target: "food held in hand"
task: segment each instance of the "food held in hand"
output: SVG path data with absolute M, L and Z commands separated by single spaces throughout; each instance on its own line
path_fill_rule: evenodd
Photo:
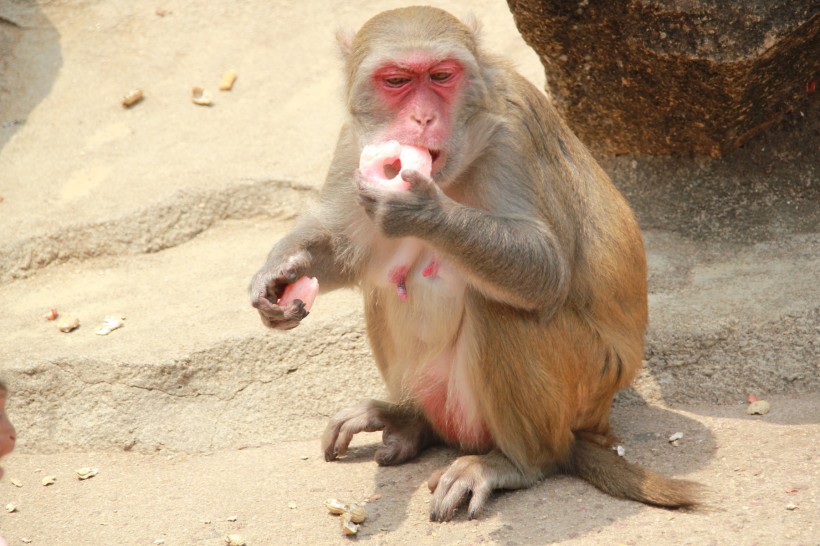
M 319 288 L 319 284 L 317 279 L 304 276 L 287 286 L 276 304 L 283 307 L 290 305 L 295 300 L 301 300 L 304 304 L 305 310 L 309 311 L 318 294 Z
M 426 176 L 430 176 L 432 168 L 432 158 L 430 153 L 426 148 L 408 145 L 403 145 L 393 139 L 384 143 L 365 146 L 360 156 L 359 168 L 361 173 L 370 183 L 377 184 L 390 189 L 403 190 L 408 188 L 409 184 L 402 179 L 400 174 L 402 170 L 409 169 L 418 171 Z

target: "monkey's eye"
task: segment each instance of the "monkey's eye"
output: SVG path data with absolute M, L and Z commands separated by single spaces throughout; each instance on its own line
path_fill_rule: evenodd
M 448 72 L 436 72 L 431 74 L 430 75 L 430 79 L 435 82 L 440 83 L 446 82 L 452 77 L 452 73 Z
M 402 86 L 410 82 L 410 78 L 403 76 L 398 76 L 394 77 L 389 77 L 384 79 L 385 84 L 389 87 L 397 88 Z

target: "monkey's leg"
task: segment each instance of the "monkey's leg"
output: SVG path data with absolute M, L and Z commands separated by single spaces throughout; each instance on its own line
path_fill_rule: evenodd
M 350 442 L 356 433 L 382 430 L 384 446 L 376 451 L 375 459 L 378 464 L 384 466 L 400 464 L 416 456 L 421 450 L 437 441 L 437 437 L 423 417 L 413 410 L 397 405 L 375 400 L 370 400 L 359 405 L 339 411 L 331 420 L 326 428 L 322 438 L 322 447 L 326 461 L 331 461 L 346 453 Z
M 476 518 L 485 505 L 494 489 L 517 489 L 529 487 L 545 475 L 541 470 L 524 471 L 517 466 L 499 450 L 494 450 L 485 455 L 473 455 L 458 457 L 442 474 L 439 470 L 430 477 L 429 487 L 434 492 L 430 516 L 431 521 L 450 521 L 456 510 L 466 499 L 468 495 L 473 494 L 469 504 L 468 515 L 470 519 Z

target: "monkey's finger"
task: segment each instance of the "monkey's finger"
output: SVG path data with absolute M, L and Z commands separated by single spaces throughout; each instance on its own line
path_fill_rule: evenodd
M 309 312 L 305 309 L 305 305 L 303 301 L 299 299 L 295 299 L 291 304 L 284 308 L 283 317 L 284 321 L 294 323 L 294 325 L 299 323 L 303 319 L 309 315 Z
M 354 172 L 353 179 L 355 184 L 358 189 L 360 189 L 367 184 L 367 180 L 363 174 L 362 174 L 360 169 L 356 169 Z
M 331 424 L 326 431 L 322 442 L 325 459 L 328 462 L 335 460 L 346 452 L 346 445 L 340 452 L 339 443 L 339 438 L 341 427 L 339 426 L 334 426 Z
M 477 518 L 489 499 L 493 489 L 489 482 L 483 481 L 472 488 L 472 497 L 469 504 L 468 513 L 468 518 L 471 520 Z
M 284 309 L 281 307 L 272 303 L 266 296 L 260 296 L 252 302 L 253 307 L 255 308 L 265 317 L 273 319 L 284 317 Z
M 357 189 L 360 194 L 365 193 L 372 193 L 374 189 L 374 185 L 367 180 L 359 171 L 356 171 L 354 178 L 355 184 Z
M 373 218 L 381 200 L 381 199 L 378 193 L 373 191 L 369 188 L 362 188 L 357 196 L 357 203 L 363 208 L 370 218 Z
M 300 325 L 300 320 L 287 320 L 283 321 L 279 321 L 268 323 L 268 326 L 273 329 L 282 330 L 290 330 L 295 328 Z
M 419 193 L 431 193 L 435 191 L 435 184 L 432 178 L 426 176 L 414 169 L 406 169 L 401 171 L 401 175 L 402 179 L 410 184 L 410 190 Z
M 361 414 L 351 418 L 343 423 L 340 428 L 335 444 L 334 452 L 338 455 L 343 455 L 346 453 L 353 436 L 360 432 L 375 432 L 384 429 L 384 423 L 380 420 L 375 412 L 366 411 Z
M 265 297 L 260 297 L 257 301 L 253 302 L 259 313 L 263 323 L 268 327 L 281 330 L 287 330 L 295 328 L 310 313 L 304 309 L 304 303 L 300 300 L 295 300 L 292 304 L 287 307 L 282 307 L 274 304 Z
M 361 416 L 367 409 L 358 405 L 357 407 L 344 409 L 337 413 L 329 422 L 323 434 L 321 443 L 325 456 L 325 461 L 332 461 L 345 452 L 350 440 L 348 437 L 346 444 L 344 438 L 340 438 L 343 429 L 347 424 L 347 430 L 349 431 L 351 422 L 361 418 Z M 354 432 L 349 432 L 351 438 Z
M 350 443 L 354 435 L 359 431 L 349 423 L 345 423 L 341 428 L 335 443 L 333 452 L 337 456 L 342 456 L 346 454 Z
M 373 195 L 366 192 L 362 192 L 357 197 L 357 201 L 359 205 L 363 207 L 367 210 L 374 209 L 378 204 L 378 199 Z
M 433 473 L 428 480 L 428 487 L 431 493 L 435 492 L 436 489 L 442 476 L 447 469 L 447 467 L 443 467 L 433 472 Z
M 403 180 L 413 185 L 428 185 L 432 180 L 430 177 L 426 176 L 419 171 L 414 169 L 403 169 L 400 174 Z
M 332 420 L 328 425 L 325 430 L 322 437 L 321 444 L 325 459 L 328 462 L 332 461 L 336 459 L 335 446 L 339 430 L 339 426 Z
M 470 485 L 468 481 L 460 477 L 454 480 L 448 480 L 446 474 L 444 478 L 440 483 L 434 495 L 430 517 L 431 521 L 437 521 L 439 522 L 451 520 L 456 510 L 466 499 L 471 490 Z

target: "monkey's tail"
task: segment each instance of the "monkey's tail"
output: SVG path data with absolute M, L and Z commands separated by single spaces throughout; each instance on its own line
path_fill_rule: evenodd
M 565 471 L 583 479 L 609 495 L 634 500 L 652 505 L 669 508 L 692 507 L 699 505 L 703 490 L 703 485 L 691 481 L 667 478 L 629 462 L 610 449 L 579 439 L 574 444 L 569 462 L 565 467 Z

